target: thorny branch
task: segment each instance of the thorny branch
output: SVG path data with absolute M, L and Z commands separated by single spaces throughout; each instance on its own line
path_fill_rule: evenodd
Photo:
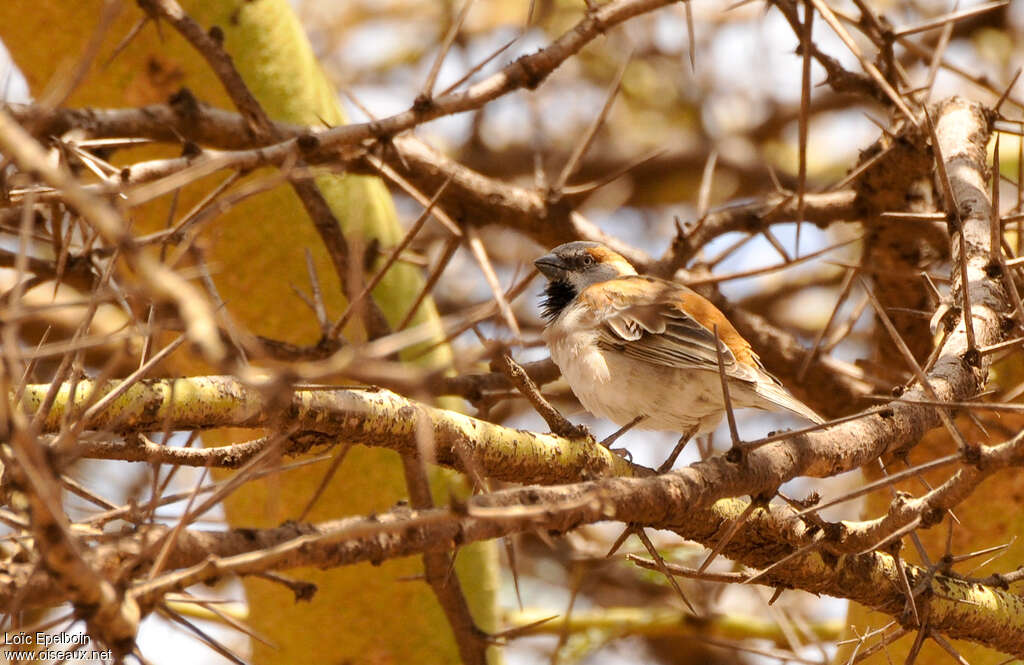
M 465 516 L 445 510 L 419 511 L 402 508 L 371 518 L 349 518 L 319 525 L 290 524 L 276 529 L 209 532 L 188 530 L 182 533 L 167 561 L 176 571 L 133 587 L 130 595 L 145 607 L 161 594 L 232 572 L 240 575 L 305 566 L 326 567 L 381 560 L 427 551 L 444 551 L 453 546 L 539 528 L 560 532 L 577 527 L 582 520 L 607 518 L 599 496 L 577 499 L 573 513 L 551 516 L 540 503 L 536 509 L 490 508 L 471 500 Z M 905 600 L 897 582 L 897 562 L 889 555 L 877 552 L 837 557 L 811 549 L 764 575 L 760 583 L 847 597 L 884 612 L 900 616 Z M 940 575 L 931 578 L 930 626 L 951 636 L 972 639 L 1016 655 L 1024 654 L 1024 616 L 1019 597 L 995 586 L 979 588 L 976 582 Z M 764 567 L 795 551 L 818 532 L 786 509 L 773 507 L 754 510 L 722 553 L 754 567 Z M 683 521 L 651 522 L 652 526 L 674 530 L 683 537 L 710 545 L 718 534 L 747 507 L 742 500 L 722 500 L 710 508 L 689 513 Z M 124 558 L 166 537 L 167 529 L 157 526 L 96 548 L 91 552 L 93 564 L 99 570 L 114 570 Z M 32 599 L 44 603 L 60 596 L 44 576 L 34 575 L 31 566 L 17 564 L 6 567 L 10 583 L 1 591 L 10 594 L 16 589 L 30 587 Z M 920 567 L 904 564 L 906 574 L 916 583 L 930 576 Z M 615 516 L 627 520 L 633 515 L 625 513 Z M 966 628 L 970 616 L 978 623 Z
M 573 193 L 510 184 L 474 171 L 404 132 L 441 117 L 477 109 L 516 90 L 534 88 L 582 48 L 620 23 L 671 3 L 666 0 L 616 0 L 600 5 L 588 2 L 583 18 L 553 43 L 466 87 L 432 96 L 433 79 L 410 109 L 386 118 L 325 129 L 272 123 L 245 85 L 216 38 L 186 16 L 173 0 L 139 2 L 150 15 L 170 23 L 206 58 L 242 115 L 206 107 L 184 89 L 165 105 L 108 110 L 5 105 L 0 111 L 0 149 L 34 184 L 3 189 L 0 222 L 27 236 L 33 214 L 62 201 L 97 231 L 105 243 L 86 246 L 53 262 L 12 252 L 0 253 L 0 263 L 43 278 L 98 285 L 96 260 L 123 256 L 149 297 L 174 305 L 192 339 L 215 361 L 224 357 L 222 335 L 208 302 L 143 248 L 173 240 L 180 229 L 139 239 L 130 235 L 111 202 L 121 196 L 128 209 L 215 171 L 278 166 L 303 199 L 351 297 L 362 285 L 346 283 L 350 248 L 309 177 L 322 170 L 397 174 L 419 192 L 437 192 L 434 203 L 449 229 L 491 225 L 512 229 L 545 246 L 579 238 L 605 241 L 647 272 L 699 282 L 715 265 L 700 254 L 712 240 L 733 232 L 764 235 L 790 261 L 770 230 L 798 218 L 825 227 L 844 221 L 883 226 L 893 197 L 910 196 L 876 187 L 895 171 L 909 182 L 935 165 L 934 191 L 942 193 L 947 229 L 921 211 L 931 238 L 949 239 L 950 271 L 944 335 L 928 357 L 924 385 L 914 380 L 900 398 L 823 429 L 768 437 L 659 476 L 584 439 L 522 431 L 437 408 L 380 388 L 292 388 L 292 379 L 339 375 L 363 381 L 467 397 L 476 404 L 519 388 L 559 434 L 580 436 L 537 388 L 555 381 L 558 372 L 548 360 L 520 366 L 504 355 L 503 372 L 449 376 L 427 372 L 395 380 L 383 357 L 421 341 L 415 330 L 388 336 L 386 327 L 367 323 L 378 350 L 325 347 L 315 363 L 297 363 L 280 374 L 141 380 L 88 380 L 61 368 L 52 384 L 26 384 L 1 373 L 13 435 L 2 451 L 4 497 L 29 497 L 31 521 L 16 510 L 0 512 L 19 543 L 35 542 L 42 559 L 0 561 L 0 606 L 9 609 L 43 607 L 69 600 L 88 609 L 89 629 L 124 653 L 130 651 L 139 616 L 159 608 L 167 594 L 228 574 L 255 575 L 304 566 L 331 567 L 419 554 L 466 662 L 483 662 L 488 639 L 474 625 L 449 565 L 463 543 L 541 531 L 559 535 L 607 519 L 669 530 L 755 569 L 743 581 L 845 597 L 891 615 L 906 626 L 926 615 L 920 638 L 960 637 L 1024 656 L 1024 604 L 1006 589 L 1019 573 L 970 580 L 946 567 L 908 565 L 894 547 L 905 534 L 936 524 L 991 474 L 1024 464 L 1022 434 L 990 447 L 970 442 L 928 468 L 959 467 L 919 498 L 898 494 L 884 515 L 859 522 L 827 523 L 812 504 L 800 511 L 770 501 L 782 483 L 801 476 L 829 477 L 913 448 L 952 406 L 982 394 L 994 351 L 1014 344 L 1015 264 L 1001 259 L 998 207 L 990 200 L 985 150 L 996 114 L 975 103 L 952 97 L 927 110 L 911 91 L 891 46 L 924 27 L 892 32 L 864 7 L 859 28 L 880 51 L 879 65 L 864 56 L 846 32 L 850 20 L 822 3 L 806 3 L 802 22 L 796 2 L 773 2 L 799 35 L 815 6 L 869 73 L 849 72 L 813 42 L 800 44 L 825 70 L 832 90 L 894 107 L 903 115 L 846 179 L 830 191 L 812 192 L 801 175 L 798 194 L 780 189 L 751 203 L 708 211 L 705 201 L 659 260 L 601 231 L 577 211 Z M 133 527 L 117 535 L 76 530 L 59 508 L 57 473 L 81 457 L 243 470 L 229 484 L 275 470 L 267 461 L 339 443 L 387 447 L 403 456 L 411 503 L 378 515 L 257 530 L 201 531 L 185 524 L 168 530 L 131 508 L 109 508 Z M 144 139 L 202 145 L 179 158 L 134 163 L 81 184 L 64 167 L 53 167 L 35 139 L 59 136 L 66 150 L 84 135 L 93 139 Z M 786 380 L 793 379 L 806 356 L 799 339 L 760 315 L 741 310 L 710 288 L 709 294 Z M 806 369 L 810 384 L 830 394 L 817 399 L 838 415 L 879 381 L 824 353 Z M 436 509 L 424 480 L 427 459 L 480 478 L 539 485 L 491 491 Z M 141 433 L 228 427 L 276 430 L 242 444 L 206 449 L 160 445 Z M 810 99 L 804 98 L 799 115 L 805 129 Z M 944 65 L 940 45 L 932 54 L 934 68 Z M 909 41 L 914 58 L 930 51 Z M 396 251 L 394 261 L 420 259 Z M 868 261 L 847 270 L 872 271 Z

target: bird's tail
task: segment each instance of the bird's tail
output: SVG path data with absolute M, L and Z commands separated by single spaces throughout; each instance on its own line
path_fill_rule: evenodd
M 776 379 L 772 381 L 761 381 L 757 382 L 755 389 L 759 396 L 775 405 L 818 424 L 822 424 L 826 421 L 809 407 L 791 395 Z

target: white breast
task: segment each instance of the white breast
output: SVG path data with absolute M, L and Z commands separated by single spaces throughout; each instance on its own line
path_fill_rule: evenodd
M 630 359 L 615 351 L 600 349 L 597 344 L 597 333 L 591 328 L 572 330 L 562 316 L 543 332 L 543 337 L 549 348 L 552 359 L 558 366 L 573 392 L 587 410 L 597 416 L 606 418 L 620 425 L 630 423 L 639 415 L 648 416 L 636 426 L 645 429 L 685 432 L 697 425 L 702 433 L 715 428 L 723 412 L 720 384 L 717 374 L 699 371 L 689 372 Z

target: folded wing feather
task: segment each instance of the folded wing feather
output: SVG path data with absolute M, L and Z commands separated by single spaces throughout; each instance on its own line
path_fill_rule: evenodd
M 605 348 L 648 363 L 687 370 L 718 371 L 718 358 L 715 333 L 678 307 L 689 290 L 685 287 L 646 277 L 632 277 L 599 284 L 601 290 L 585 290 L 582 295 L 591 298 L 592 311 L 597 312 L 600 326 L 598 343 Z M 753 382 L 758 378 L 754 370 L 737 362 L 735 355 L 726 344 L 719 342 L 726 373 L 733 378 Z M 650 288 L 643 282 L 653 282 L 657 288 Z

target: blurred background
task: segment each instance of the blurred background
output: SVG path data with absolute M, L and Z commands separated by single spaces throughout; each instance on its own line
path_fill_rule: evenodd
M 690 228 L 707 215 L 799 187 L 799 125 L 802 91 L 799 40 L 780 10 L 759 2 L 725 3 L 691 0 L 631 20 L 591 43 L 535 89 L 506 95 L 476 111 L 445 117 L 416 127 L 415 135 L 447 157 L 498 181 L 544 192 L 559 175 L 622 77 L 613 103 L 568 183 L 575 209 L 601 230 L 656 259 L 669 253 L 679 228 Z M 707 614 L 738 619 L 736 631 L 713 635 L 676 628 L 675 618 L 685 607 L 660 575 L 604 556 L 621 526 L 587 526 L 554 541 L 540 535 L 518 537 L 500 547 L 502 623 L 509 627 L 569 612 L 581 622 L 570 629 L 555 621 L 510 641 L 506 663 L 723 663 L 828 662 L 846 622 L 847 602 L 791 591 L 769 606 L 770 591 L 759 587 L 680 581 Z M 831 329 L 818 346 L 876 393 L 889 383 L 884 360 L 877 355 L 872 314 L 862 294 L 841 295 L 847 265 L 861 262 L 863 227 L 854 223 L 819 226 L 775 223 L 767 233 L 728 232 L 700 246 L 679 277 L 783 268 L 715 283 L 723 298 L 792 334 L 808 349 L 831 318 Z M 351 122 L 384 117 L 407 110 L 422 87 L 464 5 L 446 0 L 293 0 L 292 5 Z M 909 79 L 923 86 L 933 76 L 932 101 L 959 93 L 992 104 L 1024 60 L 1024 2 L 1010 2 L 955 22 L 945 44 L 942 22 L 895 42 L 894 54 Z M 546 46 L 580 20 L 585 0 L 476 0 L 468 10 L 438 71 L 434 90 L 445 90 L 487 59 L 471 81 L 485 77 L 519 56 Z M 807 126 L 806 192 L 825 192 L 841 181 L 891 122 L 887 109 L 862 95 L 835 92 L 825 83 L 826 71 L 813 62 Z M 483 321 L 451 340 L 458 372 L 487 372 L 487 352 L 496 344 L 509 344 L 520 364 L 544 359 L 536 279 L 511 303 L 523 337 L 519 341 L 498 317 Z M 470 250 L 457 247 L 432 292 L 440 315 L 459 315 L 475 304 L 492 301 L 492 292 Z M 533 259 L 548 249 L 520 232 L 473 219 L 504 289 L 530 274 Z M 231 662 L 164 619 L 153 617 L 144 624 L 140 645 L 150 663 Z M 144 497 L 150 481 L 146 469 L 103 462 L 82 462 L 76 472 L 80 480 L 117 503 Z M 500 393 L 466 406 L 468 412 L 514 427 L 546 432 L 545 422 L 516 393 Z M 871 1 L 871 7 L 898 31 L 980 3 Z M 444 226 L 430 219 L 402 259 L 425 270 L 444 262 L 448 240 Z M 657 467 L 676 443 L 672 435 L 633 430 L 619 441 L 637 463 Z M 617 427 L 583 412 L 561 380 L 544 391 L 573 422 L 585 424 L 601 439 Z M 5 50 L 0 48 L 1 97 L 8 102 L 31 102 L 30 87 Z M 817 46 L 849 71 L 862 71 L 859 61 L 828 26 L 818 20 L 813 36 Z M 708 551 L 669 534 L 650 534 L 668 560 L 697 567 Z M 798 423 L 783 417 L 744 411 L 739 414 L 740 435 L 748 441 Z M 782 488 L 788 496 L 802 497 L 816 490 L 832 497 L 861 481 L 859 473 L 819 482 L 802 479 Z M 676 464 L 682 466 L 730 446 L 725 426 L 707 440 L 689 445 Z M 248 637 L 216 622 L 197 620 L 210 635 L 245 656 Z M 403 188 L 389 185 L 402 224 L 407 228 L 423 209 Z M 1017 137 L 1003 135 L 1001 150 L 1007 171 L 1016 172 Z M 853 500 L 823 513 L 827 519 L 857 518 L 862 506 Z M 243 604 L 242 585 L 227 582 L 216 589 L 217 596 Z M 187 490 L 197 483 L 196 473 L 182 469 L 169 489 Z M 831 2 L 832 9 L 854 22 L 860 10 L 854 2 Z M 743 568 L 719 557 L 709 570 L 732 573 Z M 620 553 L 647 553 L 635 537 L 627 540 Z M 803 264 L 793 259 L 836 245 L 830 252 Z M 171 524 L 179 513 L 170 508 L 160 516 Z M 1008 184 L 1005 199 L 1012 206 L 1018 194 Z M 931 73 L 935 49 L 941 49 L 940 65 Z

